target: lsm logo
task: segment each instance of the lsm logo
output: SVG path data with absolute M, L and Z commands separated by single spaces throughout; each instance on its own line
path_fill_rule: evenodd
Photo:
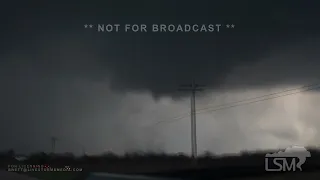
M 281 151 L 274 153 L 266 154 L 265 157 L 265 170 L 268 171 L 274 171 L 272 172 L 279 171 L 296 171 L 296 169 L 302 170 L 301 166 L 306 162 L 307 157 L 311 157 L 311 153 L 303 147 L 297 146 L 292 146 L 287 148 L 283 151 Z

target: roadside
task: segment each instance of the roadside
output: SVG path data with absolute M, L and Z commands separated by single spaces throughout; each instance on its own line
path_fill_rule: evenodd
M 28 176 L 24 174 L 20 174 L 12 172 L 9 172 L 4 170 L 0 170 L 0 179 L 3 180 L 41 180 L 43 179 L 39 179 L 35 177 Z

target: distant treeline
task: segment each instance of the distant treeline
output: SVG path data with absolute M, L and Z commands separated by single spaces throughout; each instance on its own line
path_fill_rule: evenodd
M 208 152 L 201 155 L 195 160 L 184 154 L 172 154 L 145 152 L 140 152 L 128 153 L 124 155 L 118 155 L 108 152 L 101 155 L 76 157 L 72 153 L 58 154 L 37 153 L 30 155 L 23 161 L 16 161 L 14 150 L 11 150 L 0 153 L 1 168 L 5 168 L 9 164 L 47 164 L 51 166 L 67 166 L 83 168 L 85 171 L 96 172 L 122 173 L 125 174 L 148 174 L 160 176 L 181 177 L 189 177 L 203 175 L 201 176 L 220 177 L 258 175 L 265 174 L 265 154 L 279 151 L 265 151 L 243 152 L 241 154 L 237 154 L 224 156 L 217 156 Z M 313 171 L 320 170 L 320 151 L 315 148 L 307 148 L 311 155 L 302 166 L 303 171 Z

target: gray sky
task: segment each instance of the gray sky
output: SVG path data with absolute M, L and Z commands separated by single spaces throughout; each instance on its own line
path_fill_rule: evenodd
M 80 153 L 81 145 L 85 147 L 87 152 L 93 154 L 111 150 L 118 153 L 136 150 L 147 150 L 190 153 L 190 121 L 188 116 L 177 121 L 152 125 L 159 121 L 171 120 L 189 111 L 189 97 L 177 91 L 179 84 L 189 83 L 193 77 L 197 82 L 207 85 L 207 90 L 197 96 L 197 108 L 213 108 L 218 105 L 237 101 L 314 83 L 320 83 L 318 67 L 320 67 L 319 54 L 319 25 L 315 23 L 319 17 L 317 10 L 318 5 L 301 1 L 232 1 L 212 1 L 204 3 L 152 1 L 105 1 L 104 3 L 80 1 L 76 4 L 59 3 L 33 4 L 25 2 L 16 4 L 3 4 L 1 12 L 2 25 L 0 46 L 1 104 L 0 149 L 13 148 L 19 152 L 50 151 L 50 136 L 56 136 L 61 139 L 57 144 L 58 152 L 69 151 Z M 319 116 L 317 108 L 320 104 L 320 92 L 316 90 L 294 95 L 213 112 L 204 112 L 197 115 L 198 123 L 198 139 L 199 151 L 209 150 L 218 153 L 238 152 L 247 149 L 255 149 L 276 148 L 294 144 L 305 145 L 318 145 Z M 131 33 L 127 32 L 109 33 L 84 28 L 84 24 L 148 24 L 236 24 L 234 29 L 223 29 L 219 32 L 207 33 Z

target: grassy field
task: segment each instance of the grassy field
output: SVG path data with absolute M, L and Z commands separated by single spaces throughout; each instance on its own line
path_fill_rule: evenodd
M 25 173 L 29 176 L 37 178 L 41 180 L 72 180 L 76 179 L 79 175 L 79 173 L 75 172 L 34 172 L 30 173 Z
M 297 173 L 287 174 L 279 175 L 268 177 L 260 177 L 244 178 L 240 178 L 236 180 L 300 180 L 304 179 L 309 180 L 318 180 L 320 177 L 320 172 L 312 172 L 308 173 Z
M 318 180 L 320 176 L 320 172 L 294 172 L 290 173 L 281 173 L 273 175 L 267 176 L 261 176 L 243 177 L 217 178 L 219 177 L 209 178 L 198 178 L 200 179 L 194 178 L 198 180 L 204 179 L 206 180 L 217 179 L 232 180 L 230 179 L 237 180 L 293 180 L 297 179 L 298 180 L 302 179 L 313 180 Z M 37 172 L 35 173 L 21 173 L 23 174 L 27 174 L 28 176 L 37 178 L 41 180 L 84 180 L 87 176 L 87 174 L 83 172 L 79 173 L 75 172 Z
M 169 155 L 165 154 L 139 153 L 128 154 L 124 156 L 118 156 L 110 153 L 99 156 L 90 156 L 78 157 L 59 155 L 46 154 L 42 153 L 33 155 L 22 163 L 29 164 L 48 164 L 52 167 L 63 167 L 67 165 L 73 167 L 77 167 L 81 168 L 86 172 L 104 172 L 122 174 L 138 174 L 165 177 L 188 178 L 192 177 L 197 180 L 206 179 L 227 179 L 231 178 L 240 179 L 260 179 L 264 180 L 269 179 L 278 179 L 292 177 L 299 177 L 296 173 L 294 175 L 278 173 L 274 175 L 270 173 L 266 173 L 264 169 L 265 156 L 266 152 L 254 152 L 250 153 L 243 153 L 242 155 L 217 157 L 212 155 L 204 155 L 199 157 L 196 162 L 188 156 L 177 154 Z M 86 173 L 72 172 L 33 172 L 28 175 L 44 180 L 75 180 Z M 301 176 L 311 177 L 316 176 L 320 177 L 320 173 L 314 173 L 320 170 L 320 152 L 317 150 L 310 150 L 312 155 L 303 166 L 304 171 Z M 8 156 L 0 156 L 0 161 L 3 165 L 21 163 Z
M 312 172 L 308 173 L 304 173 L 286 174 L 276 175 L 268 177 L 258 177 L 260 176 L 254 177 L 232 178 L 229 179 L 238 180 L 295 180 L 295 179 L 299 180 L 303 179 L 312 180 L 318 180 L 320 176 L 320 172 Z M 79 173 L 63 173 L 56 172 L 52 173 L 48 172 L 49 173 L 43 173 L 29 174 L 33 177 L 39 178 L 41 180 L 79 180 L 83 180 L 83 178 L 81 179 L 81 176 L 79 176 Z

